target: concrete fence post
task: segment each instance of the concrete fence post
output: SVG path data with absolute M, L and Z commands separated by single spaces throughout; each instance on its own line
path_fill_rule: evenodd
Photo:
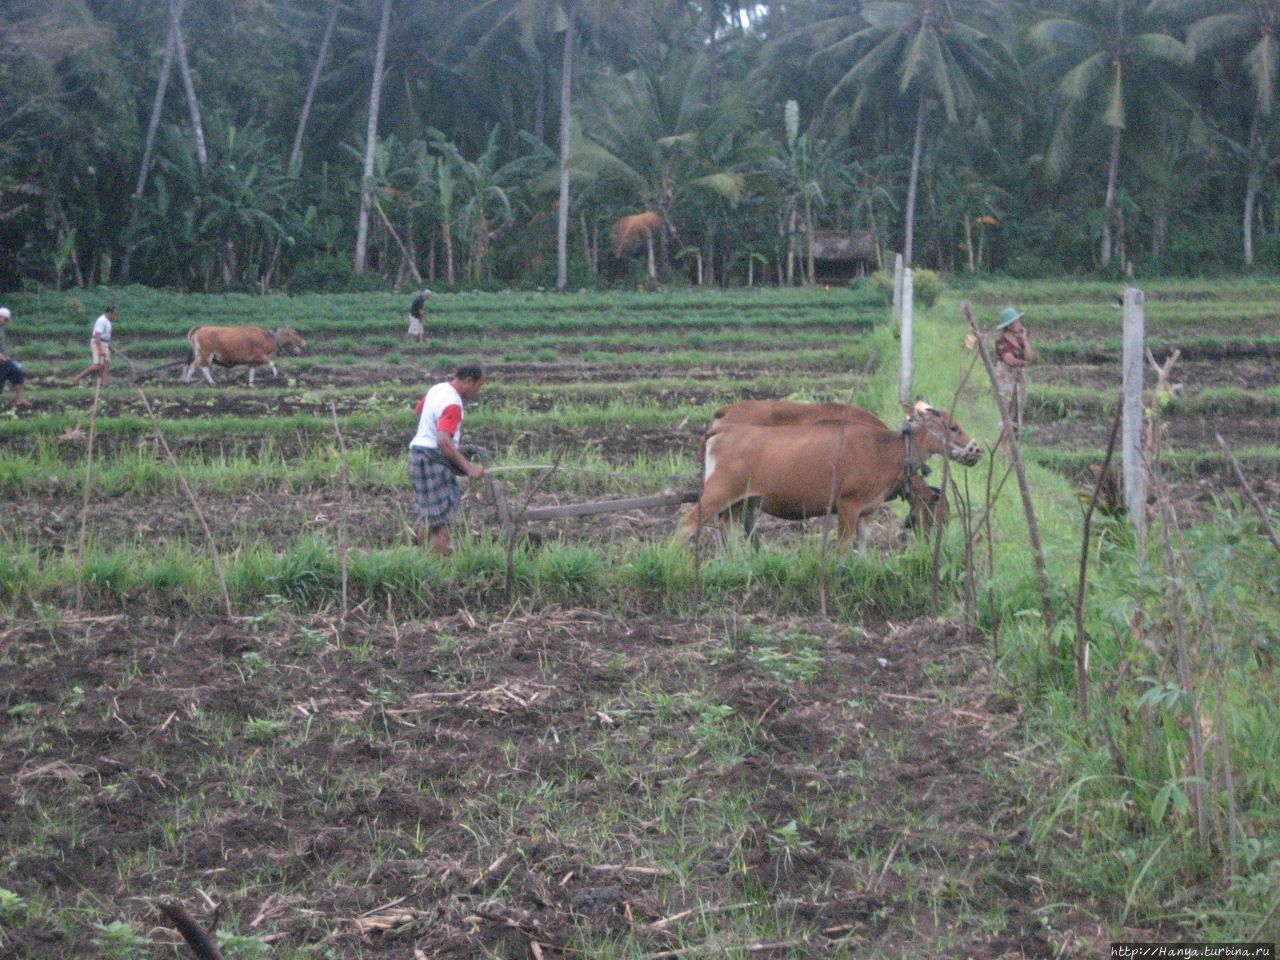
M 900 330 L 901 366 L 899 389 L 899 400 L 903 403 L 911 403 L 912 375 L 913 318 L 913 273 L 910 267 L 903 269 L 902 281 L 901 323 Z
M 1126 508 L 1140 545 L 1144 542 L 1146 496 L 1143 463 L 1143 425 L 1144 421 L 1143 390 L 1145 335 L 1145 294 L 1137 288 L 1125 288 L 1123 302 L 1123 344 L 1122 365 L 1123 387 L 1123 417 L 1122 454 L 1124 489 Z
M 902 290 L 903 262 L 902 254 L 895 254 L 893 284 L 893 300 L 892 304 L 893 312 L 892 320 L 896 329 L 899 325 L 901 318 Z

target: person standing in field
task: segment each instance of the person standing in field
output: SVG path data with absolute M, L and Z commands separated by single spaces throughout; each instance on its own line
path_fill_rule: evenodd
M 1016 428 L 1020 430 L 1022 426 L 1022 415 L 1026 400 L 1026 381 L 1024 368 L 1035 360 L 1036 355 L 1029 339 L 1029 334 L 1022 320 L 1023 314 L 1011 306 L 1002 311 L 1000 323 L 996 326 L 997 337 L 995 341 L 997 386 Z
M 421 344 L 425 339 L 424 314 L 425 302 L 431 298 L 431 292 L 427 289 L 423 289 L 419 295 L 413 301 L 410 308 L 408 329 L 402 341 L 412 338 Z
M 416 434 L 410 443 L 409 472 L 421 520 L 418 532 L 419 546 L 425 539 L 430 551 L 444 557 L 451 553 L 450 527 L 460 519 L 462 491 L 457 478 L 463 475 L 477 480 L 484 476 L 484 468 L 468 459 L 460 449 L 465 403 L 476 398 L 485 381 L 484 371 L 479 364 L 463 364 L 456 369 L 452 380 L 433 385 L 418 405 L 419 420 Z
M 11 319 L 11 312 L 8 308 L 0 307 L 0 393 L 8 383 L 13 385 L 15 397 L 14 405 L 23 407 L 30 406 L 30 402 L 24 398 L 25 375 L 20 365 L 8 356 L 5 332 L 5 328 Z
M 110 345 L 113 324 L 118 313 L 115 306 L 108 306 L 94 323 L 90 344 L 93 363 L 72 377 L 72 382 L 78 382 L 87 375 L 97 373 L 104 386 L 109 378 L 110 356 Z

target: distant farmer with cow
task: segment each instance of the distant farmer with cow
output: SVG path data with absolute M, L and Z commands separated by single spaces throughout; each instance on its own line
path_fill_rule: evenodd
M 476 398 L 485 382 L 484 370 L 477 364 L 463 364 L 456 369 L 452 379 L 432 386 L 418 405 L 419 420 L 416 434 L 410 443 L 409 472 L 421 520 L 417 538 L 420 546 L 425 540 L 430 551 L 444 557 L 451 553 L 450 527 L 460 519 L 462 491 L 457 479 L 460 475 L 480 480 L 484 475 L 484 468 L 468 459 L 461 448 L 462 424 L 466 403 Z
M 1029 339 L 1029 334 L 1022 320 L 1023 314 L 1011 306 L 1002 311 L 1000 322 L 996 326 L 997 337 L 995 341 L 997 386 L 1016 428 L 1021 430 L 1023 410 L 1026 402 L 1026 382 L 1024 368 L 1035 361 L 1036 355 Z
M 13 385 L 15 398 L 14 402 L 15 406 L 30 406 L 30 402 L 24 398 L 25 375 L 20 365 L 8 356 L 5 329 L 11 318 L 11 312 L 8 308 L 0 307 L 0 393 L 8 383 Z
M 410 338 L 419 343 L 423 343 L 425 339 L 424 314 L 425 303 L 431 298 L 431 291 L 424 288 L 413 301 L 409 311 L 409 321 L 406 333 L 402 338 L 402 342 Z
M 117 308 L 113 305 L 107 307 L 94 323 L 90 343 L 92 364 L 72 377 L 72 381 L 77 383 L 86 376 L 95 373 L 99 375 L 101 383 L 105 385 L 109 377 L 110 361 L 110 344 L 112 336 L 113 325 L 117 317 Z

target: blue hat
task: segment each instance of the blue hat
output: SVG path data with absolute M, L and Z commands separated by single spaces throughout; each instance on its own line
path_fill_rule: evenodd
M 1021 312 L 1018 312 L 1014 307 L 1007 307 L 1002 312 L 1000 321 L 995 330 L 1002 330 L 1019 320 L 1025 315 Z

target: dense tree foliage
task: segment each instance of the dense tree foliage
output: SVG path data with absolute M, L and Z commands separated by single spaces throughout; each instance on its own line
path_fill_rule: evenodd
M 823 279 L 813 238 L 847 233 L 870 267 L 905 248 L 915 264 L 947 270 L 1123 273 L 1280 268 L 1280 197 L 1274 103 L 1280 68 L 1278 0 L 802 0 L 762 4 L 688 0 L 0 0 L 0 288 L 141 282 L 187 289 L 325 289 L 414 284 L 560 286 L 673 281 L 714 284 L 799 283 Z

